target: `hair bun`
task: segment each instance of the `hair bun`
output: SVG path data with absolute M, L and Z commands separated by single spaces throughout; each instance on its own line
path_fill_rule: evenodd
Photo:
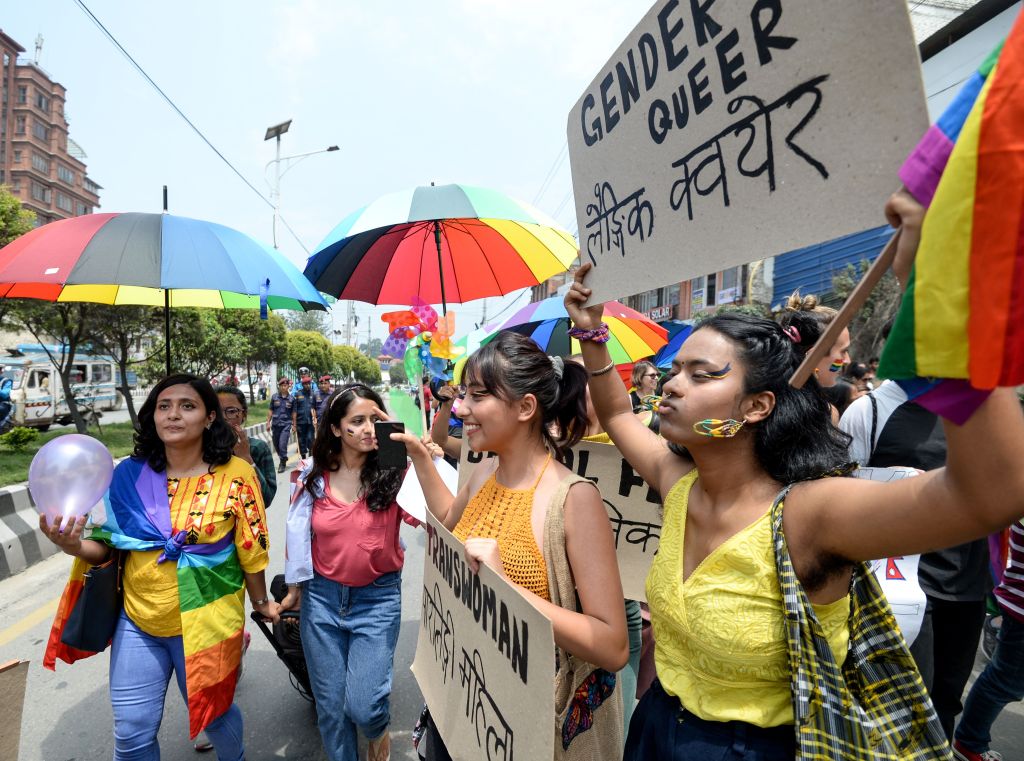
M 799 290 L 793 292 L 787 300 L 784 306 L 784 310 L 793 312 L 806 311 L 813 311 L 817 309 L 819 305 L 819 301 L 817 296 L 813 294 L 809 294 L 805 296 L 801 296 Z

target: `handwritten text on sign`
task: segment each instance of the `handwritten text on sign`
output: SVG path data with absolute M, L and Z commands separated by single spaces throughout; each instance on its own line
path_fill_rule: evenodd
M 587 282 L 600 302 L 884 224 L 881 205 L 898 184 L 896 170 L 928 125 L 918 57 L 905 2 L 895 0 L 659 0 L 621 45 L 570 112 L 567 128 L 582 259 L 597 265 Z
M 432 716 L 451 755 L 457 761 L 476 759 L 499 760 L 552 758 L 553 752 L 554 693 L 553 688 L 555 660 L 552 624 L 508 583 L 484 565 L 474 574 L 464 562 L 464 546 L 428 512 L 427 547 L 423 579 L 423 599 L 416 654 L 412 668 Z
M 628 599 L 646 601 L 645 586 L 646 576 L 659 545 L 662 519 L 661 503 L 657 493 L 643 481 L 613 445 L 580 441 L 563 463 L 580 476 L 590 479 L 597 485 L 609 517 L 615 539 L 616 553 L 624 595 Z M 459 469 L 460 488 L 465 482 L 474 467 L 493 454 L 475 453 L 464 446 Z

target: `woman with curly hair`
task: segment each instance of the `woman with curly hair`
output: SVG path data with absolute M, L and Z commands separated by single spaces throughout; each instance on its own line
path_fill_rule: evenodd
M 300 474 L 299 486 L 288 512 L 286 578 L 290 590 L 282 602 L 282 609 L 301 608 L 300 632 L 316 705 L 320 734 L 329 761 L 357 761 L 357 726 L 369 741 L 369 761 L 385 761 L 390 753 L 390 698 L 394 653 L 399 632 L 401 607 L 401 573 L 405 554 L 398 534 L 402 520 L 418 526 L 395 502 L 405 470 L 380 467 L 373 423 L 387 419 L 382 398 L 366 385 L 352 384 L 337 390 L 330 399 L 312 447 L 312 464 Z
M 264 572 L 269 558 L 262 493 L 252 466 L 231 454 L 237 437 L 222 415 L 216 394 L 207 379 L 177 373 L 158 382 L 141 408 L 133 455 L 117 465 L 106 498 L 106 521 L 84 538 L 85 516 L 61 532 L 59 521 L 50 527 L 42 516 L 39 528 L 66 553 L 75 557 L 72 580 L 88 567 L 116 561 L 115 554 L 123 554 L 123 609 L 113 635 L 108 679 L 114 717 L 115 761 L 160 758 L 157 736 L 162 717 L 165 694 L 172 670 L 189 711 L 191 737 L 205 729 L 221 761 L 242 761 L 244 752 L 241 711 L 232 703 L 243 646 L 244 592 L 248 591 L 254 609 L 270 620 L 276 620 L 279 606 L 268 598 Z M 69 663 L 92 654 L 62 644 L 61 635 L 69 609 L 65 604 L 74 585 L 69 582 L 49 640 L 44 665 L 52 669 L 57 657 Z

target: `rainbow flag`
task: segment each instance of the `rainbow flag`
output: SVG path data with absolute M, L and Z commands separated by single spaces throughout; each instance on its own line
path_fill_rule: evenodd
M 142 552 L 163 549 L 167 562 L 175 562 L 184 650 L 190 729 L 192 738 L 232 705 L 242 650 L 244 614 L 244 576 L 235 542 L 235 534 L 240 532 L 247 551 L 256 544 L 266 550 L 263 511 L 253 492 L 255 485 L 244 480 L 245 471 L 236 459 L 212 473 L 203 488 L 224 498 L 217 501 L 235 515 L 234 528 L 215 541 L 189 544 L 185 530 L 172 536 L 167 475 L 153 471 L 147 463 L 129 458 L 119 463 L 105 499 L 106 521 L 89 535 L 118 549 Z M 53 671 L 58 658 L 69 664 L 94 654 L 62 645 L 60 638 L 69 614 L 83 589 L 83 575 L 89 565 L 76 558 L 51 629 L 43 665 Z
M 1019 16 L 1008 38 L 990 54 L 904 163 L 899 174 L 908 190 L 927 208 L 919 249 L 903 301 L 881 359 L 879 375 L 900 381 L 913 399 L 953 420 L 965 420 L 993 387 L 1024 384 L 1024 108 L 1024 18 Z M 957 384 L 935 381 L 956 378 Z

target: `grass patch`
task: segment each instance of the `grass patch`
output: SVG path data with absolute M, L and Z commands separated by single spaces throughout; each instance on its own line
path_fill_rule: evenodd
M 0 446 L 0 487 L 25 482 L 28 478 L 28 468 L 36 452 L 45 444 L 56 437 L 76 432 L 73 426 L 69 426 L 64 429 L 42 433 L 34 443 L 21 453 Z M 133 440 L 134 430 L 130 422 L 108 424 L 102 425 L 102 436 L 94 428 L 90 429 L 88 435 L 98 439 L 105 445 L 115 459 L 126 456 L 133 451 Z

